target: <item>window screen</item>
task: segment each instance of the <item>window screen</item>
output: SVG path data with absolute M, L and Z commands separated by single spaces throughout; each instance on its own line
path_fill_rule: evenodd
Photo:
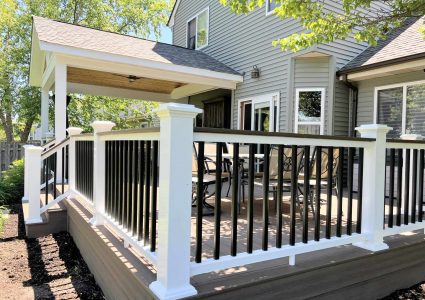
M 189 49 L 195 49 L 196 35 L 196 18 L 195 18 L 189 22 L 188 25 L 188 40 L 187 44 Z
M 417 85 L 407 86 L 406 117 L 406 133 L 419 134 L 425 136 L 425 84 L 419 84 Z
M 394 129 L 387 134 L 387 138 L 399 138 L 402 133 L 402 122 L 403 100 L 403 87 L 397 87 L 378 91 L 378 101 L 377 105 L 378 110 L 377 121 L 378 124 L 385 124 Z

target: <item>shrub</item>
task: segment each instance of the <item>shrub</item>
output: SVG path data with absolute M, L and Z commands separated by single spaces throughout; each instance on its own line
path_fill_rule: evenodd
M 0 206 L 0 234 L 4 233 L 3 232 L 4 226 L 5 220 L 6 222 L 6 217 L 4 213 L 4 209 L 5 209 L 4 207 Z
M 3 172 L 0 181 L 0 205 L 18 203 L 23 196 L 24 188 L 24 162 L 21 158 L 21 160 L 17 160 L 13 162 L 9 169 Z

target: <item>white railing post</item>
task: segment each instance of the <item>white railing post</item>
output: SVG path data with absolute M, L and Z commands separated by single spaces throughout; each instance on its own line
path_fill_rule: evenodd
M 76 159 L 76 143 L 75 136 L 81 134 L 83 130 L 83 129 L 76 127 L 69 127 L 67 130 L 70 140 L 68 151 L 68 180 L 69 190 L 71 194 L 72 197 L 74 195 L 72 194 L 75 190 L 76 178 L 76 163 L 75 165 Z
M 157 262 L 157 280 L 150 285 L 151 290 L 161 299 L 177 299 L 194 295 L 198 292 L 190 283 L 191 205 L 192 177 L 193 125 L 193 120 L 202 110 L 196 108 L 192 105 L 168 103 L 160 106 L 158 113 L 160 120 L 160 167 L 158 213 L 158 239 Z
M 24 150 L 24 194 L 22 200 L 23 203 L 27 203 L 29 200 L 29 190 L 30 174 L 29 165 L 26 160 L 27 151 L 26 149 L 30 147 L 33 147 L 33 145 L 25 145 L 23 146 Z
M 28 145 L 25 149 L 25 165 L 24 169 L 31 173 L 30 178 L 27 178 L 28 197 L 29 207 L 29 212 L 28 217 L 25 223 L 28 224 L 42 223 L 41 213 L 40 198 L 41 167 L 41 154 L 44 148 L 36 146 Z
M 90 223 L 96 226 L 104 224 L 105 202 L 105 141 L 101 140 L 99 133 L 104 132 L 111 131 L 115 124 L 115 123 L 107 121 L 94 121 L 91 125 L 94 130 L 94 137 L 93 160 L 93 199 L 95 211 L 93 218 L 90 221 Z
M 388 245 L 383 242 L 383 233 L 385 206 L 385 170 L 386 148 L 386 135 L 392 128 L 385 125 L 375 124 L 371 125 L 363 125 L 355 129 L 360 132 L 362 138 L 373 138 L 377 140 L 370 143 L 370 146 L 364 148 L 363 192 L 362 215 L 362 233 L 366 238 L 366 242 L 357 243 L 356 246 L 372 251 L 380 251 L 388 248 Z

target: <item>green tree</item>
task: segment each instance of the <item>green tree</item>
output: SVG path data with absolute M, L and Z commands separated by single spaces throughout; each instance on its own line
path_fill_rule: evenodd
M 11 141 L 18 135 L 22 141 L 26 141 L 33 123 L 39 119 L 40 105 L 40 93 L 39 89 L 28 86 L 32 23 L 31 16 L 35 15 L 72 23 L 146 38 L 153 32 L 158 39 L 160 35 L 160 26 L 166 23 L 171 6 L 169 0 L 29 0 L 0 0 L 0 127 L 4 130 L 7 141 Z M 99 103 L 103 110 L 107 110 L 110 105 Z M 103 101 L 102 98 L 90 98 L 96 101 Z M 126 103 L 123 99 L 114 99 L 119 102 Z
M 400 26 L 407 17 L 420 17 L 425 15 L 425 0 L 339 0 L 341 12 L 330 11 L 326 6 L 327 1 L 321 0 L 273 0 L 279 6 L 274 10 L 274 14 L 282 20 L 289 18 L 297 19 L 305 30 L 303 32 L 290 35 L 273 41 L 273 46 L 278 46 L 285 51 L 289 50 L 296 51 L 307 48 L 319 43 L 327 43 L 339 39 L 345 39 L 351 36 L 357 40 L 366 42 L 375 46 L 378 39 L 384 39 L 388 33 L 392 28 Z M 219 0 L 222 5 L 229 6 L 232 11 L 238 14 L 243 13 L 247 14 L 257 7 L 262 7 L 266 1 L 264 0 Z M 388 5 L 385 9 L 381 6 L 376 6 L 377 3 Z M 423 26 L 420 30 L 425 34 Z

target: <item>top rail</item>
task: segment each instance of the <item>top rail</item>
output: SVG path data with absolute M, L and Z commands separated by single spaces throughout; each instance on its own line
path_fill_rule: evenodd
M 51 148 L 42 153 L 41 158 L 44 159 L 48 157 L 52 154 L 56 152 L 65 146 L 69 144 L 70 139 L 69 137 L 63 140 L 59 143 L 55 145 Z
M 159 140 L 160 136 L 160 127 L 153 127 L 151 128 L 146 128 L 132 129 L 120 130 L 104 132 L 98 134 L 103 141 L 124 140 Z
M 337 147 L 341 146 L 352 147 L 366 147 L 370 145 L 370 143 L 376 140 L 372 138 L 357 138 L 321 135 L 299 134 L 290 133 L 272 132 L 245 131 L 243 130 L 217 129 L 209 128 L 194 128 L 194 141 L 215 142 L 244 143 L 254 143 L 277 144 L 275 145 L 284 144 L 289 145 L 322 146 Z
M 386 148 L 399 149 L 425 149 L 425 140 L 412 140 L 394 139 L 387 139 Z

